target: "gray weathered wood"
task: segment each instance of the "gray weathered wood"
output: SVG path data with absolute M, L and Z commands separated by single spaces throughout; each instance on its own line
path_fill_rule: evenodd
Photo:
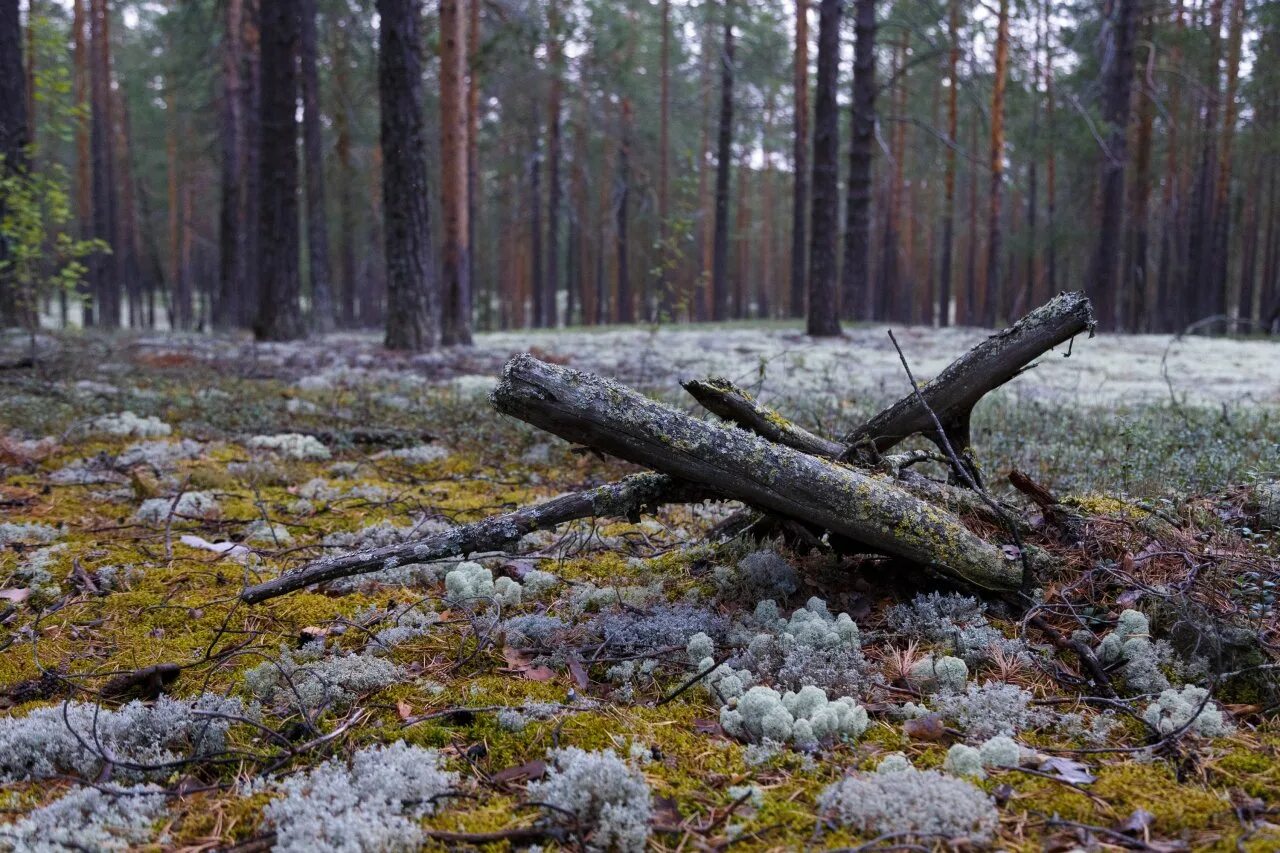
M 748 393 L 724 378 L 715 377 L 704 380 L 690 380 L 681 384 L 703 407 L 722 418 L 733 422 L 773 442 L 826 458 L 836 458 L 845 450 L 843 445 L 812 433 L 797 425 L 777 412 L 760 404 Z
M 649 399 L 607 379 L 543 362 L 527 354 L 513 357 L 504 368 L 502 378 L 491 398 L 497 409 L 564 438 L 634 462 L 779 515 L 809 523 L 877 549 L 941 571 L 979 588 L 996 590 L 1020 587 L 1022 569 L 998 548 L 972 533 L 951 513 L 918 498 L 891 483 L 773 442 L 746 431 L 705 422 Z
M 1032 361 L 1054 347 L 1084 332 L 1092 333 L 1095 322 L 1090 301 L 1082 292 L 1061 293 L 1011 326 L 993 335 L 967 352 L 921 389 L 928 406 L 936 413 L 956 451 L 963 454 L 969 447 L 969 422 L 972 409 L 983 396 L 1014 378 Z M 930 414 L 912 392 L 847 435 L 842 459 L 867 462 L 914 434 L 920 433 L 936 441 L 936 431 Z
M 705 490 L 659 474 L 645 473 L 630 476 L 620 481 L 556 498 L 546 502 L 460 526 L 426 538 L 317 560 L 282 576 L 245 588 L 239 597 L 247 603 L 254 604 L 315 584 L 396 567 L 503 548 L 512 544 L 528 533 L 578 519 L 597 516 L 635 517 L 664 503 L 693 502 L 710 496 Z

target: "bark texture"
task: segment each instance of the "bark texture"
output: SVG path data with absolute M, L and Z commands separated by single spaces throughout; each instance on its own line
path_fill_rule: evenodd
M 924 501 L 886 481 L 841 464 L 826 461 L 735 428 L 727 428 L 698 420 L 600 377 L 541 362 L 526 353 L 509 360 L 492 398 L 497 409 L 568 440 L 581 443 L 685 481 L 701 484 L 718 493 L 775 514 L 813 524 L 886 553 L 927 566 L 982 589 L 1016 589 L 1021 583 L 1021 565 L 1006 558 L 1000 549 L 973 534 L 954 515 Z
M 1061 294 L 1021 319 L 1014 325 L 993 335 L 958 359 L 922 388 L 922 397 L 941 422 L 957 452 L 963 452 L 969 445 L 969 418 L 973 407 L 984 395 L 1006 383 L 1024 370 L 1031 361 L 1054 347 L 1083 332 L 1092 332 L 1095 323 L 1091 303 L 1083 293 L 1074 292 Z M 913 434 L 920 433 L 936 438 L 932 417 L 913 392 L 846 436 L 844 458 L 870 460 Z
M 817 76 L 815 99 L 812 186 L 812 212 L 810 226 L 809 302 L 807 312 L 807 333 L 814 336 L 838 336 L 840 332 L 835 242 L 837 228 L 839 135 L 836 89 L 838 78 L 840 24 L 842 5 L 841 0 L 822 0 L 820 7 Z
M 379 29 L 379 77 L 381 149 L 384 157 L 382 176 L 387 284 L 386 346 L 391 349 L 422 350 L 435 346 L 439 340 L 439 298 L 430 233 L 428 170 L 425 145 L 426 136 L 423 106 L 419 0 L 377 0 L 382 23 Z

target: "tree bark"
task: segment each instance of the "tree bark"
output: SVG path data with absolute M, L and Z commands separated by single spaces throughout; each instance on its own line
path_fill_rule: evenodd
M 222 40 L 222 77 L 219 138 L 221 153 L 220 173 L 219 282 L 218 294 L 213 307 L 214 326 L 224 331 L 238 325 L 242 312 L 240 301 L 246 266 L 246 223 L 243 218 L 244 163 L 243 154 L 245 92 L 243 80 L 243 61 L 242 46 L 244 5 L 242 0 L 227 0 L 224 11 L 224 24 Z
M 439 11 L 440 41 L 440 109 L 441 205 L 443 221 L 442 280 L 442 342 L 446 345 L 469 345 L 471 341 L 471 295 L 467 193 L 466 44 L 467 3 L 479 0 L 440 0 Z
M 987 326 L 994 326 L 1003 309 L 1000 270 L 1000 259 L 1002 248 L 1001 208 L 1003 184 L 1004 136 L 1004 112 L 1009 46 L 1009 0 L 1000 0 L 995 51 L 995 73 L 992 102 L 990 158 L 990 184 L 988 200 L 988 223 L 987 266 L 980 318 Z
M 108 0 L 91 0 L 90 31 L 91 130 L 90 137 L 93 190 L 93 236 L 114 247 L 116 236 L 117 201 L 114 158 L 112 153 L 111 64 Z M 114 255 L 96 251 L 89 258 L 89 277 L 94 305 L 93 317 L 95 324 L 108 328 L 118 328 L 120 321 L 120 287 L 118 263 Z
M 253 331 L 259 340 L 287 341 L 302 337 L 305 332 L 299 301 L 300 294 L 297 123 L 298 72 L 295 60 L 300 42 L 301 0 L 264 0 L 261 9 L 261 36 L 264 44 L 261 63 L 260 144 L 259 276 L 260 298 Z
M 721 418 L 734 423 L 772 442 L 790 447 L 812 455 L 835 459 L 843 453 L 844 445 L 814 434 L 793 423 L 775 411 L 758 403 L 753 397 L 725 378 L 712 378 L 705 380 L 688 380 L 681 385 L 706 409 Z
M 305 166 L 309 273 L 311 288 L 311 329 L 322 334 L 335 328 L 335 316 L 332 277 L 330 263 L 327 209 L 325 201 L 324 152 L 321 124 L 320 87 L 317 66 L 316 0 L 301 0 L 300 19 L 300 66 L 303 109 L 303 143 Z
M 812 209 L 810 229 L 809 295 L 806 327 L 808 335 L 827 337 L 840 335 L 840 310 L 835 247 L 838 197 L 837 193 L 839 148 L 837 88 L 840 41 L 841 0 L 822 0 L 819 12 L 819 36 L 815 101 L 812 188 Z
M 955 450 L 961 454 L 969 447 L 969 419 L 972 409 L 983 396 L 1017 376 L 1033 360 L 1059 344 L 1085 332 L 1093 333 L 1094 317 L 1090 301 L 1083 293 L 1062 293 L 1024 317 L 1012 326 L 993 335 L 948 366 L 922 389 L 924 400 L 942 423 Z M 933 418 L 913 392 L 845 436 L 844 459 L 870 462 L 909 436 L 919 433 L 937 441 Z
M 671 23 L 670 0 L 660 0 L 661 31 L 660 54 L 659 152 L 658 197 L 658 286 L 660 305 L 659 322 L 673 322 L 676 318 L 676 303 L 670 269 L 671 253 L 669 244 L 670 148 L 670 79 Z
M 382 175 L 387 283 L 386 345 L 389 349 L 420 350 L 433 348 L 439 341 L 439 295 L 430 233 L 428 168 L 425 147 L 426 132 L 423 111 L 419 0 L 377 0 L 382 24 L 379 28 L 379 77 L 381 150 L 384 158 Z
M 806 230 L 808 213 L 809 171 L 809 14 L 810 0 L 796 0 L 796 28 L 794 62 L 794 118 L 792 236 L 790 282 L 789 316 L 796 318 L 804 316 L 805 296 L 807 288 Z
M 24 76 L 21 25 L 18 0 L 0 0 L 0 157 L 4 158 L 0 166 L 1 174 L 6 176 L 18 173 L 26 167 L 26 147 L 28 143 L 28 127 L 26 94 L 23 87 Z M 18 323 L 23 312 L 31 310 L 32 306 L 23 306 L 18 281 L 6 272 L 0 272 L 0 328 Z M 0 235 L 0 265 L 7 260 L 9 253 L 6 240 Z M 3 202 L 0 198 L 0 217 L 4 216 Z
M 842 279 L 841 313 L 846 318 L 856 318 L 869 310 L 870 283 L 871 191 L 876 89 L 875 43 L 877 31 L 875 0 L 854 0 L 855 32 L 853 87 L 850 117 L 850 131 L 851 135 L 846 203 L 846 225 Z M 880 314 L 872 309 L 872 317 Z
M 948 104 L 947 145 L 944 184 L 944 205 L 942 231 L 941 260 L 939 272 L 938 305 L 939 326 L 945 327 L 950 324 L 952 295 L 956 172 L 956 159 L 958 144 L 958 66 L 960 55 L 959 33 L 960 17 L 959 0 L 948 0 Z
M 463 558 L 474 552 L 498 550 L 514 544 L 528 533 L 578 519 L 597 516 L 633 518 L 664 503 L 697 501 L 709 496 L 705 491 L 656 474 L 637 474 L 619 481 L 464 525 L 424 539 L 319 560 L 278 578 L 248 587 L 241 592 L 241 600 L 254 604 L 315 584 L 396 567 L 452 557 Z
M 889 554 L 923 565 L 985 590 L 1017 589 L 1021 582 L 1021 564 L 1006 558 L 1000 549 L 971 533 L 955 516 L 924 501 L 887 481 L 774 443 L 743 430 L 718 426 L 689 416 L 599 377 L 540 362 L 526 353 L 509 360 L 492 398 L 497 409 L 571 441 L 575 441 L 752 505 L 760 509 L 817 526 Z
M 618 154 L 615 206 L 615 251 L 617 268 L 616 273 L 617 289 L 615 311 L 616 321 L 626 325 L 635 322 L 635 306 L 631 283 L 629 253 L 629 217 L 631 170 L 630 161 L 631 155 L 633 112 L 630 97 L 623 96 L 621 100 L 621 135 Z
M 467 213 L 468 279 L 474 301 L 478 289 L 481 302 L 480 321 L 484 329 L 492 329 L 492 296 L 490 289 L 493 277 L 488 277 L 489 287 L 478 288 L 476 260 L 476 234 L 480 197 L 479 170 L 479 122 L 481 83 L 479 66 L 480 58 L 480 14 L 481 0 L 468 0 L 469 18 L 467 28 L 467 98 L 466 121 L 467 147 Z
M 1117 312 L 1120 251 L 1123 232 L 1125 175 L 1128 158 L 1128 129 L 1139 4 L 1138 0 L 1115 0 L 1110 28 L 1110 44 L 1106 52 L 1107 60 L 1102 72 L 1102 116 L 1108 127 L 1105 149 L 1101 153 L 1099 188 L 1101 201 L 1097 242 L 1089 278 L 1093 297 L 1097 303 L 1102 325 L 1107 330 L 1119 327 Z
M 721 50 L 721 77 L 719 123 L 717 142 L 717 164 L 715 184 L 715 215 L 711 287 L 713 308 L 712 319 L 719 321 L 728 319 L 730 294 L 728 281 L 729 205 L 730 183 L 732 163 L 734 62 L 733 0 L 726 0 L 724 7 L 723 38 Z

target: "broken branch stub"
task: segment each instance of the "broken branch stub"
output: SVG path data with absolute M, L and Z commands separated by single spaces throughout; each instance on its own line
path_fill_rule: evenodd
M 646 473 L 629 476 L 620 481 L 559 497 L 546 502 L 488 518 L 421 539 L 314 561 L 291 573 L 245 588 L 239 597 L 247 603 L 255 604 L 311 585 L 400 566 L 504 548 L 531 532 L 578 519 L 599 516 L 635 518 L 640 513 L 666 503 L 695 502 L 710 496 L 706 491 L 659 474 Z
M 936 433 L 928 408 L 936 413 L 957 452 L 964 454 L 969 446 L 969 423 L 972 409 L 983 396 L 1012 379 L 1032 361 L 1054 347 L 1086 331 L 1092 334 L 1095 323 L 1091 303 L 1082 292 L 1067 292 L 1058 295 L 1011 326 L 991 336 L 955 361 L 920 390 L 928 406 L 923 405 L 914 391 L 846 436 L 843 459 L 871 464 L 877 456 L 914 434 L 921 433 L 936 441 Z
M 760 404 L 749 394 L 724 378 L 714 377 L 703 380 L 690 380 L 682 383 L 682 387 L 696 399 L 700 405 L 719 417 L 737 424 L 771 441 L 811 454 L 828 458 L 837 458 L 843 451 L 845 446 L 814 434 L 797 425 L 774 410 Z
M 1018 589 L 1023 575 L 1020 565 L 1007 559 L 1000 549 L 969 531 L 957 517 L 886 481 L 767 440 L 745 430 L 708 423 L 651 400 L 616 383 L 597 376 L 545 363 L 527 354 L 511 358 L 491 399 L 497 409 L 567 440 L 589 446 L 771 512 L 817 526 L 889 554 L 927 566 L 986 590 Z

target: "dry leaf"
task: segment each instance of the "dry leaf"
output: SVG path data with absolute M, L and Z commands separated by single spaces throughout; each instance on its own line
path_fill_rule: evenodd
M 903 725 L 904 734 L 913 740 L 928 741 L 938 741 L 945 735 L 945 728 L 941 717 L 935 713 L 931 713 L 922 717 L 908 720 Z
M 407 701 L 399 700 L 396 704 L 397 713 L 402 720 L 407 721 L 412 717 L 412 707 Z
M 0 589 L 0 600 L 6 600 L 16 604 L 26 601 L 30 595 L 30 588 L 11 588 L 9 589 Z

